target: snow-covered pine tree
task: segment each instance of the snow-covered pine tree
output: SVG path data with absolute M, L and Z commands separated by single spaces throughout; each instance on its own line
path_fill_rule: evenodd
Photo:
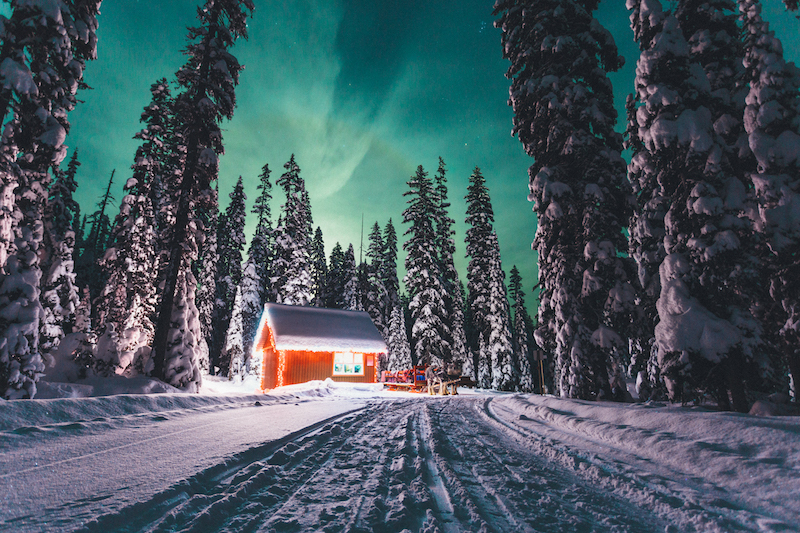
M 444 297 L 447 314 L 450 319 L 445 323 L 449 331 L 448 334 L 451 342 L 452 352 L 451 358 L 460 361 L 464 361 L 466 357 L 466 342 L 463 309 L 459 301 L 458 287 L 460 282 L 453 258 L 455 252 L 454 233 L 453 226 L 455 222 L 449 215 L 448 210 L 451 205 L 448 200 L 446 169 L 444 160 L 440 157 L 437 171 L 434 177 L 435 219 L 436 247 L 442 281 L 445 291 Z
M 255 201 L 251 212 L 257 216 L 257 224 L 247 256 L 252 259 L 256 269 L 256 273 L 262 284 L 260 295 L 262 302 L 268 301 L 273 302 L 277 301 L 277 295 L 274 286 L 270 283 L 273 257 L 273 245 L 274 239 L 271 214 L 272 186 L 269 178 L 271 173 L 269 167 L 266 163 L 262 168 L 257 188 L 259 194 Z
M 109 243 L 111 228 L 111 222 L 106 211 L 116 199 L 111 193 L 115 175 L 115 168 L 110 175 L 106 190 L 96 205 L 96 210 L 88 216 L 88 220 L 91 224 L 87 238 L 83 242 L 81 253 L 76 259 L 77 282 L 80 287 L 88 286 L 93 301 L 98 298 L 105 285 L 105 273 L 99 264 L 99 260 L 103 258 Z M 93 313 L 97 310 L 93 305 Z
M 376 221 L 368 237 L 369 245 L 366 255 L 370 262 L 366 266 L 367 280 L 364 306 L 376 327 L 382 334 L 385 341 L 388 337 L 388 325 L 384 317 L 384 311 L 388 305 L 388 295 L 383 280 L 384 265 L 383 264 L 385 245 L 380 227 Z
M 477 350 L 478 342 L 477 331 L 473 322 L 471 307 L 470 309 L 466 288 L 462 280 L 459 283 L 459 291 L 460 299 L 463 311 L 465 337 L 466 343 L 465 347 L 466 353 L 462 367 L 462 375 L 466 376 L 474 381 L 478 381 L 476 372 L 477 364 Z
M 99 0 L 85 0 L 72 3 L 12 2 L 11 18 L 0 18 L 0 116 L 3 122 L 0 146 L 0 268 L 0 335 L 5 341 L 0 349 L 0 398 L 33 398 L 36 392 L 36 384 L 44 368 L 39 350 L 39 332 L 42 309 L 39 299 L 42 273 L 38 257 L 43 240 L 43 214 L 50 178 L 48 172 L 52 166 L 60 164 L 66 155 L 66 148 L 63 144 L 69 129 L 68 114 L 77 104 L 76 92 L 81 84 L 86 61 L 96 58 L 96 35 Z
M 477 166 L 469 179 L 466 222 L 469 226 L 465 239 L 469 261 L 467 275 L 470 313 L 476 333 L 476 345 L 472 348 L 478 359 L 473 362 L 473 368 L 478 370 L 478 381 L 481 387 L 502 390 L 514 390 L 517 378 L 513 369 L 509 311 L 497 237 L 492 226 L 494 219 L 489 193 L 480 170 Z
M 515 264 L 510 272 L 509 287 L 509 295 L 514 311 L 512 330 L 512 347 L 515 354 L 514 362 L 518 365 L 519 381 L 519 390 L 523 392 L 534 392 L 533 377 L 530 359 L 530 340 L 528 334 L 528 325 L 530 321 L 524 299 L 524 291 L 522 287 L 522 279 Z
M 384 247 L 382 261 L 382 266 L 381 279 L 387 293 L 387 307 L 384 311 L 384 318 L 386 323 L 390 322 L 394 308 L 400 303 L 399 292 L 399 280 L 397 274 L 397 235 L 391 217 L 383 229 Z
M 184 91 L 176 98 L 174 106 L 181 142 L 185 143 L 184 158 L 177 197 L 170 252 L 153 345 L 154 359 L 154 376 L 166 378 L 176 376 L 170 369 L 184 363 L 169 361 L 170 353 L 185 362 L 197 361 L 197 354 L 189 355 L 189 350 L 199 350 L 199 339 L 193 344 L 189 341 L 178 351 L 169 348 L 177 335 L 169 333 L 173 326 L 181 326 L 185 321 L 175 320 L 175 316 L 188 317 L 198 315 L 194 307 L 196 285 L 189 283 L 194 277 L 190 271 L 181 273 L 181 268 L 190 268 L 191 262 L 197 255 L 197 243 L 202 240 L 202 224 L 197 220 L 193 210 L 207 207 L 214 192 L 210 185 L 217 177 L 219 155 L 223 152 L 222 136 L 219 124 L 223 118 L 231 119 L 235 108 L 235 90 L 242 67 L 229 51 L 236 39 L 247 36 L 246 17 L 254 8 L 253 0 L 209 0 L 196 12 L 201 25 L 189 29 L 188 62 L 177 72 L 177 81 Z M 189 381 L 177 378 L 176 382 L 190 388 L 199 386 L 199 369 L 186 370 Z M 191 250 L 189 261 L 184 261 L 184 250 Z M 185 289 L 182 293 L 177 289 L 181 286 Z M 182 302 L 176 298 L 176 294 L 182 297 Z
M 247 374 L 246 361 L 246 353 L 244 347 L 244 339 L 242 317 L 243 319 L 242 292 L 242 287 L 240 284 L 236 289 L 231 315 L 223 349 L 223 356 L 221 359 L 229 362 L 229 367 L 227 375 L 231 380 L 238 381 L 242 381 Z
M 734 235 L 739 242 L 735 253 L 714 254 L 710 261 L 707 253 L 701 251 L 702 257 L 693 261 L 702 264 L 701 285 L 707 287 L 710 301 L 716 301 L 714 285 L 722 285 L 722 293 L 735 295 L 735 306 L 746 309 L 745 314 L 733 320 L 744 336 L 744 359 L 731 364 L 751 367 L 746 370 L 739 370 L 747 388 L 765 390 L 768 385 L 764 380 L 772 371 L 776 357 L 771 348 L 762 341 L 761 326 L 750 310 L 754 301 L 763 301 L 766 292 L 757 273 L 761 253 L 757 250 L 751 219 L 741 215 L 752 211 L 752 203 L 745 192 L 753 187 L 746 171 L 755 170 L 756 162 L 748 146 L 743 117 L 747 88 L 744 82 L 743 47 L 738 26 L 735 0 L 681 0 L 677 6 L 675 14 L 688 45 L 690 58 L 703 68 L 710 85 L 710 97 L 702 101 L 710 113 L 713 132 L 714 154 L 705 169 L 704 181 L 716 188 L 723 203 L 721 217 L 725 222 L 719 228 L 724 235 Z M 701 235 L 708 235 L 708 225 L 717 222 L 700 216 L 699 231 Z M 707 237 L 710 243 L 726 236 Z M 726 378 L 738 381 L 738 377 L 730 376 Z M 740 409 L 748 408 L 741 404 Z
M 245 373 L 249 372 L 252 347 L 264 307 L 264 302 L 261 298 L 261 291 L 263 284 L 258 276 L 256 263 L 252 256 L 244 263 L 241 282 L 237 290 L 241 293 L 240 312 L 241 316 L 242 342 L 245 364 Z
M 628 348 L 610 316 L 615 295 L 628 295 L 630 265 L 618 255 L 628 247 L 622 229 L 627 223 L 629 193 L 625 175 L 625 161 L 621 158 L 622 138 L 614 129 L 616 118 L 612 88 L 606 72 L 617 70 L 624 63 L 610 33 L 591 15 L 600 2 L 593 0 L 583 2 L 554 0 L 541 1 L 497 0 L 494 13 L 501 16 L 494 24 L 503 30 L 504 57 L 512 61 L 506 75 L 511 81 L 509 102 L 515 113 L 513 131 L 536 162 L 529 168 L 530 196 L 538 221 L 534 247 L 538 253 L 541 308 L 539 318 L 541 344 L 555 347 L 558 391 L 564 396 L 590 399 L 610 396 L 613 369 L 618 351 Z M 632 309 L 634 301 L 621 302 Z
M 385 369 L 391 371 L 410 369 L 412 364 L 411 351 L 407 335 L 407 331 L 404 314 L 402 307 L 399 303 L 392 310 L 390 317 L 389 330 L 389 335 L 387 346 L 389 352 L 387 364 Z
M 784 58 L 782 45 L 761 16 L 761 5 L 758 0 L 741 0 L 739 4 L 745 33 L 746 53 L 744 59 L 749 84 L 744 121 L 749 140 L 749 145 L 757 161 L 757 169 L 750 174 L 758 207 L 754 218 L 757 231 L 762 235 L 768 249 L 763 254 L 765 278 L 770 280 L 770 295 L 776 306 L 766 306 L 774 311 L 765 313 L 765 333 L 779 345 L 779 351 L 792 378 L 795 399 L 800 381 L 800 277 L 800 175 L 800 69 Z
M 130 374 L 136 370 L 149 372 L 150 346 L 153 338 L 155 313 L 157 302 L 156 285 L 153 281 L 153 273 L 158 271 L 157 234 L 154 201 L 153 183 L 162 175 L 161 161 L 163 157 L 164 136 L 168 117 L 168 104 L 171 98 L 167 81 L 162 78 L 151 86 L 151 103 L 144 109 L 140 120 L 146 126 L 134 136 L 141 141 L 132 166 L 133 173 L 124 186 L 125 195 L 120 204 L 120 210 L 115 220 L 111 246 L 100 261 L 106 283 L 95 303 L 98 331 L 103 345 L 110 341 L 101 337 L 113 335 L 116 343 L 110 354 L 98 353 L 98 357 L 107 362 L 104 366 L 114 372 Z
M 310 305 L 317 307 L 324 307 L 325 288 L 327 282 L 328 270 L 324 247 L 324 242 L 321 228 L 318 226 L 315 231 L 313 240 L 311 246 L 310 260 L 312 269 L 312 284 L 314 297 Z
M 331 252 L 329 261 L 328 274 L 325 286 L 324 307 L 329 308 L 344 309 L 344 286 L 346 282 L 344 269 L 345 254 L 340 244 L 337 241 Z
M 278 290 L 278 303 L 290 305 L 307 305 L 313 300 L 313 285 L 310 258 L 310 251 L 312 239 L 311 230 L 311 216 L 309 200 L 304 181 L 300 176 L 300 170 L 292 153 L 291 159 L 283 166 L 287 170 L 276 183 L 284 190 L 286 202 L 282 207 L 282 212 L 276 232 L 275 243 L 275 271 L 272 279 Z
M 236 292 L 242 278 L 242 255 L 245 245 L 245 236 L 244 231 L 246 214 L 245 197 L 241 175 L 230 194 L 230 202 L 220 220 L 217 236 L 218 258 L 217 264 L 216 293 L 212 330 L 212 343 L 209 347 L 210 368 L 218 367 L 223 374 L 230 368 L 230 362 L 227 358 L 224 349 Z
M 342 296 L 343 309 L 354 310 L 363 310 L 359 296 L 358 283 L 358 271 L 355 259 L 354 248 L 351 243 L 344 255 L 343 261 L 341 266 L 343 283 Z
M 53 167 L 56 178 L 50 189 L 44 217 L 45 227 L 44 241 L 45 245 L 40 298 L 44 313 L 42 319 L 40 334 L 40 348 L 44 354 L 55 351 L 63 336 L 71 332 L 75 321 L 75 313 L 80 299 L 75 281 L 74 264 L 75 235 L 72 226 L 73 219 L 79 208 L 72 196 L 77 188 L 75 178 L 78 166 L 77 150 L 74 150 L 66 171 Z
M 745 281 L 755 265 L 748 264 L 751 257 L 742 247 L 748 240 L 748 224 L 739 214 L 745 193 L 743 185 L 725 173 L 725 144 L 715 132 L 711 113 L 706 103 L 711 103 L 709 79 L 701 66 L 692 60 L 689 48 L 676 18 L 663 13 L 657 1 L 641 3 L 631 0 L 628 5 L 632 11 L 632 28 L 642 50 L 637 67 L 637 134 L 641 151 L 633 155 L 630 174 L 640 198 L 664 199 L 658 203 L 668 206 L 664 219 L 663 260 L 659 268 L 658 323 L 655 328 L 658 367 L 671 399 L 689 399 L 702 390 L 713 394 L 724 408 L 729 405 L 729 393 L 736 410 L 746 409 L 742 373 L 752 357 L 751 348 L 758 343 L 757 325 L 750 315 Z
M 205 341 L 206 350 L 210 352 L 210 348 L 213 343 L 214 312 L 216 305 L 216 285 L 217 265 L 219 257 L 217 243 L 217 234 L 219 229 L 220 219 L 218 204 L 218 182 L 217 180 L 213 194 L 210 198 L 208 207 L 197 214 L 198 218 L 202 224 L 207 229 L 194 267 L 198 281 L 198 286 L 196 290 L 196 302 L 202 334 Z M 210 353 L 207 353 L 201 360 L 201 372 L 206 374 L 210 372 Z M 163 253 L 158 257 L 164 257 Z
M 505 274 L 502 268 L 497 234 L 493 230 L 487 243 L 487 248 L 489 252 L 487 277 L 488 287 L 488 309 L 486 315 L 488 331 L 488 337 L 484 347 L 486 354 L 480 356 L 491 364 L 492 388 L 496 390 L 507 391 L 515 391 L 519 384 L 519 366 L 514 361 L 514 354 L 512 345 L 510 311 L 507 292 L 504 280 Z
M 411 225 L 405 233 L 408 237 L 403 246 L 407 253 L 405 264 L 406 274 L 404 281 L 410 301 L 409 306 L 413 323 L 412 330 L 412 341 L 417 364 L 429 364 L 440 365 L 452 358 L 452 345 L 447 324 L 449 320 L 445 303 L 445 289 L 442 280 L 436 247 L 436 230 L 435 225 L 436 197 L 432 181 L 421 165 L 407 183 L 410 190 L 403 194 L 409 197 L 408 207 L 403 213 L 403 222 Z

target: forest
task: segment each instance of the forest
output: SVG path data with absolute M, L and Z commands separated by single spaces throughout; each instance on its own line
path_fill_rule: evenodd
M 84 216 L 73 197 L 79 180 L 79 150 L 67 153 L 68 114 L 78 105 L 84 70 L 97 54 L 99 0 L 11 2 L 11 16 L 0 18 L 0 102 L 4 114 L 0 167 L 0 397 L 33 399 L 39 379 L 54 374 L 76 381 L 91 376 L 151 376 L 186 391 L 198 391 L 206 373 L 237 379 L 259 371 L 249 352 L 264 301 L 368 311 L 390 349 L 382 370 L 458 360 L 480 387 L 502 391 L 549 392 L 569 398 L 630 400 L 627 381 L 634 381 L 638 398 L 693 402 L 712 400 L 723 409 L 745 411 L 756 397 L 773 393 L 792 394 L 800 374 L 800 254 L 800 70 L 784 59 L 781 43 L 770 31 L 757 0 L 680 1 L 666 9 L 656 0 L 628 0 L 631 26 L 640 51 L 623 135 L 615 130 L 618 121 L 609 74 L 623 65 L 612 35 L 594 17 L 598 1 L 498 0 L 494 6 L 495 26 L 501 30 L 515 134 L 530 157 L 529 194 L 538 221 L 533 247 L 539 275 L 533 294 L 515 266 L 505 280 L 489 189 L 479 167 L 474 168 L 467 191 L 448 191 L 448 170 L 441 157 L 433 176 L 421 166 L 408 178 L 405 211 L 373 224 L 366 243 L 336 243 L 326 258 L 322 229 L 314 226 L 309 195 L 294 154 L 275 183 L 285 200 L 273 220 L 272 171 L 265 163 L 259 176 L 241 176 L 220 211 L 219 158 L 224 151 L 222 121 L 233 118 L 241 65 L 233 54 L 235 41 L 247 38 L 247 21 L 255 7 L 251 0 L 210 0 L 197 9 L 197 26 L 189 29 L 185 62 L 172 79 L 155 80 L 136 138 L 139 142 L 116 215 L 112 211 L 114 172 L 96 210 Z M 467 272 L 465 284 L 454 266 L 455 221 L 449 198 L 465 194 Z M 257 180 L 259 194 L 248 210 L 242 180 Z M 258 222 L 248 245 L 244 228 L 248 212 Z M 399 245 L 405 253 L 405 276 L 398 280 Z M 534 318 L 526 310 L 525 296 L 539 300 Z M 545 383 L 539 383 L 538 364 L 544 355 Z M 400 236 L 392 220 L 407 227 Z

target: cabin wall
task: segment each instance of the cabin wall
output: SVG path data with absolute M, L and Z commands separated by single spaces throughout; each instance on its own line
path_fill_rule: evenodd
M 286 361 L 284 373 L 284 385 L 302 383 L 313 380 L 322 380 L 329 378 L 337 382 L 371 383 L 375 382 L 375 363 L 377 356 L 373 355 L 373 366 L 365 366 L 363 376 L 333 376 L 333 365 L 334 353 L 328 352 L 288 351 L 286 355 Z

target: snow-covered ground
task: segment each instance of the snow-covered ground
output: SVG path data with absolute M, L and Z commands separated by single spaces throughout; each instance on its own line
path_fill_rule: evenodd
M 620 404 L 566 400 L 543 396 L 464 391 L 458 397 L 436 397 L 383 391 L 380 385 L 344 385 L 328 381 L 285 387 L 265 395 L 250 393 L 252 385 L 207 380 L 203 394 L 138 394 L 0 402 L 0 531 L 441 531 L 800 531 L 800 419 L 793 417 L 758 417 L 660 404 Z M 50 384 L 50 394 L 80 396 L 92 390 L 67 390 Z M 146 390 L 153 385 L 142 381 L 137 387 Z

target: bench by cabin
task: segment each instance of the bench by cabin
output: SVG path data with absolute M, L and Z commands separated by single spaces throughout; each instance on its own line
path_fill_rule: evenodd
M 262 352 L 261 390 L 266 390 L 281 386 L 329 378 L 339 382 L 375 383 L 376 379 L 376 368 L 379 357 L 386 357 L 387 348 L 381 335 L 366 312 L 266 303 L 253 348 Z

